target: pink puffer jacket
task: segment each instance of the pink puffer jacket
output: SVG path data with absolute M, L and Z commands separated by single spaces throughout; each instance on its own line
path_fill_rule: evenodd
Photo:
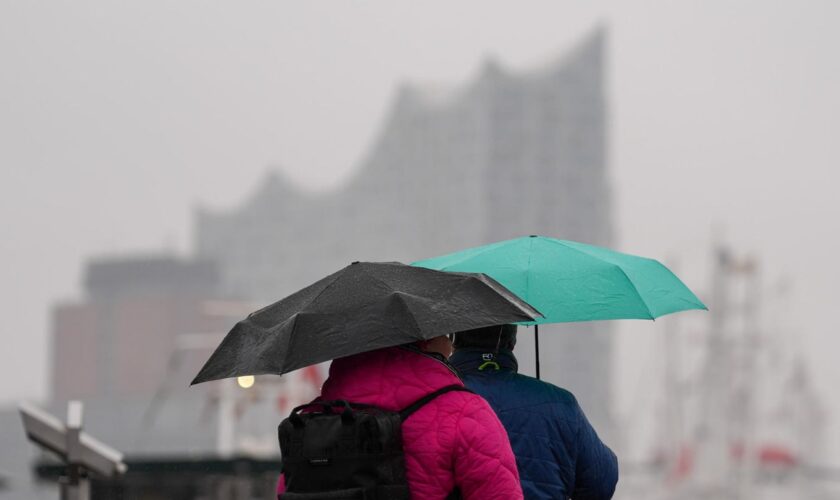
M 457 486 L 465 500 L 514 500 L 523 498 L 515 461 L 506 432 L 486 400 L 472 393 L 456 391 L 444 394 L 430 402 L 407 419 L 402 428 L 408 481 L 413 500 L 443 500 Z M 388 410 L 400 410 L 427 394 L 445 386 L 462 383 L 450 366 L 432 356 L 399 347 L 391 347 L 335 360 L 330 367 L 329 377 L 322 389 L 322 400 L 343 399 L 354 402 L 372 404 Z M 277 491 L 282 494 L 283 484 L 282 477 Z

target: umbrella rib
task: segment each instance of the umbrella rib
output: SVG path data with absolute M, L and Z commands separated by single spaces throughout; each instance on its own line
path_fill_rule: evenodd
M 531 292 L 530 294 L 530 289 L 531 261 L 533 254 L 533 240 L 536 238 L 529 238 L 529 244 L 528 259 L 525 276 L 526 280 L 525 287 L 525 292 L 527 297 L 530 298 Z
M 297 327 L 298 318 L 300 313 L 299 312 L 294 314 L 288 319 L 282 323 L 286 323 L 291 319 L 292 323 L 289 334 L 286 340 L 286 352 L 290 352 L 294 337 L 295 331 Z M 287 373 L 288 364 L 286 355 L 282 360 L 281 373 Z
M 567 244 L 565 241 L 552 238 L 544 238 L 544 240 L 563 247 L 567 249 L 586 256 L 592 258 L 603 260 L 605 259 L 591 254 L 583 250 Z M 646 260 L 654 260 L 638 256 L 629 254 L 623 254 L 628 256 Z M 608 249 L 602 248 L 603 250 L 612 251 Z M 611 262 L 609 263 L 611 264 L 618 265 Z
M 298 311 L 301 311 L 313 304 L 316 300 L 330 288 L 339 280 L 340 276 L 337 277 L 320 291 L 311 299 L 306 303 L 306 305 L 298 308 Z
M 509 300 L 519 311 L 529 316 L 534 320 L 538 319 L 534 314 L 545 319 L 545 315 L 529 303 L 525 298 L 521 297 L 507 288 L 496 280 L 493 277 L 483 273 L 476 273 L 484 276 L 484 278 L 478 278 L 480 282 L 498 294 L 510 294 L 515 300 Z
M 376 275 L 369 274 L 367 276 L 386 287 L 389 290 L 393 292 L 396 291 L 393 286 L 382 280 L 379 276 L 374 276 Z
M 412 321 L 412 323 L 418 332 L 422 335 L 423 331 L 417 323 L 416 318 L 414 318 L 413 314 L 407 303 L 403 297 L 406 295 L 412 295 L 405 292 L 397 290 L 392 286 L 383 280 L 378 276 L 370 275 L 370 277 L 387 288 L 389 290 L 394 293 L 394 295 L 407 312 Z M 417 268 L 420 269 L 426 269 L 424 268 Z
M 598 259 L 620 267 L 619 265 L 605 259 L 591 254 L 581 249 L 575 248 L 574 246 L 568 245 L 566 241 L 549 238 L 545 238 L 543 239 L 577 253 L 584 255 L 590 258 Z M 650 261 L 660 263 L 655 259 L 654 259 L 637 255 L 614 251 L 604 247 L 597 247 L 594 245 L 586 245 L 592 247 L 601 249 L 610 252 L 619 254 L 628 257 L 638 259 L 644 261 Z
M 450 267 L 456 265 L 463 263 L 466 259 L 472 259 L 482 255 L 490 251 L 498 248 L 515 240 L 504 240 L 506 241 L 498 242 L 495 244 L 486 245 L 477 253 L 466 256 L 461 257 L 456 261 L 449 264 L 440 270 L 445 270 Z M 468 250 L 459 253 L 469 252 L 469 248 Z M 417 263 L 411 264 L 413 265 Z
M 418 333 L 424 338 L 424 331 L 420 327 L 413 313 L 404 298 L 404 293 L 398 291 L 394 291 L 394 296 L 405 310 L 413 325 Z
M 647 311 L 649 316 L 651 320 L 655 320 L 656 317 L 651 310 L 649 306 L 644 299 L 641 293 L 638 289 L 635 284 L 629 276 L 620 265 L 611 263 L 614 267 L 618 269 L 628 282 L 636 293 L 640 301 Z
M 595 256 L 583 250 L 567 244 L 565 241 L 551 238 L 545 240 L 591 258 L 603 260 L 611 264 L 619 269 L 636 292 L 640 300 L 645 307 L 651 319 L 655 320 L 657 316 L 655 316 L 639 291 L 635 284 L 620 265 L 603 259 L 604 258 Z M 696 301 L 688 301 L 708 311 L 708 307 L 701 301 L 694 294 L 688 287 L 683 284 L 688 291 L 695 297 Z M 655 259 L 649 258 L 631 254 L 622 254 L 627 256 L 645 261 L 656 263 L 662 265 Z M 681 283 L 678 277 L 674 276 Z
M 633 281 L 622 267 L 614 262 L 610 262 L 600 257 L 597 257 L 589 253 L 582 250 L 566 244 L 564 241 L 551 238 L 547 238 L 546 240 L 570 250 L 584 255 L 590 258 L 598 259 L 607 262 L 619 270 L 636 293 L 640 301 L 645 308 L 651 320 L 655 320 L 655 317 L 649 306 L 646 302 Z M 644 259 L 643 257 L 633 256 L 639 258 Z M 649 261 L 654 259 L 645 259 Z

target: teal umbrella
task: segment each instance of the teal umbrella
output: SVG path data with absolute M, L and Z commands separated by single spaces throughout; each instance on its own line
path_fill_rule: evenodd
M 495 243 L 417 262 L 411 265 L 438 270 L 464 272 L 482 272 L 492 277 L 541 312 L 545 317 L 524 324 L 534 324 L 620 319 L 652 319 L 678 311 L 708 308 L 668 269 L 656 260 L 622 253 L 586 244 L 534 235 Z M 539 379 L 538 327 L 535 326 L 535 343 L 537 351 L 536 370 Z

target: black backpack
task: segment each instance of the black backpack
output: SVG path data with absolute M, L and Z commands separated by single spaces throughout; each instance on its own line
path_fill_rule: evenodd
M 401 427 L 401 423 L 424 405 L 440 395 L 453 391 L 473 392 L 460 385 L 450 385 L 426 395 L 399 412 L 384 410 L 375 406 L 344 401 L 319 401 L 296 407 L 278 427 L 278 433 L 286 491 L 278 496 L 278 500 L 410 500 L 410 495 L 406 476 Z M 447 498 L 460 499 L 457 489 Z

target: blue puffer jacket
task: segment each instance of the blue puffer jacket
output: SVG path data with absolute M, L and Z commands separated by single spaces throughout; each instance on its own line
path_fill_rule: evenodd
M 485 361 L 481 356 L 487 350 L 475 349 L 462 349 L 453 354 L 449 361 L 460 371 L 466 386 L 485 398 L 496 412 L 508 433 L 516 459 L 525 499 L 544 499 L 604 500 L 612 498 L 618 478 L 618 468 L 616 456 L 599 438 L 571 393 L 554 385 L 517 373 L 518 365 L 511 351 L 502 351 L 494 358 L 500 368 L 489 367 L 479 371 L 479 366 Z

